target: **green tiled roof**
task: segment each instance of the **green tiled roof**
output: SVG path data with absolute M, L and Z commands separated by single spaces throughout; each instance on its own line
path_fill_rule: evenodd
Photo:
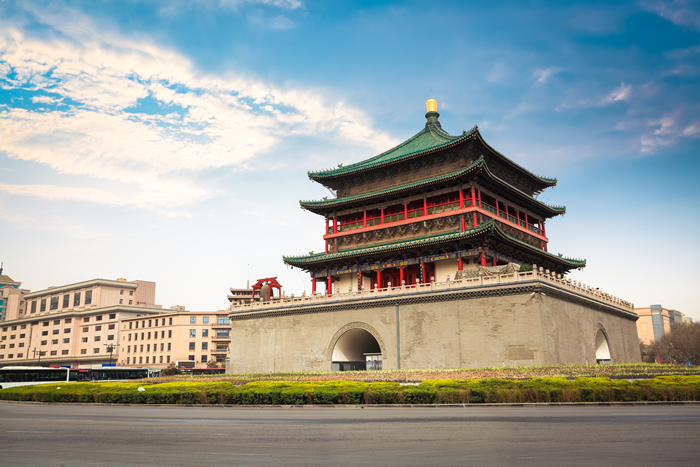
M 399 160 L 420 154 L 428 151 L 440 149 L 465 140 L 472 136 L 478 131 L 476 126 L 469 131 L 460 136 L 453 136 L 444 131 L 436 126 L 430 125 L 399 145 L 387 151 L 369 159 L 353 164 L 333 169 L 315 172 L 309 172 L 309 178 L 317 180 L 348 174 L 362 170 L 377 167 Z
M 311 210 L 325 208 L 330 208 L 345 205 L 355 201 L 368 200 L 380 197 L 384 195 L 398 194 L 405 191 L 430 185 L 436 183 L 453 179 L 457 179 L 473 170 L 477 168 L 484 168 L 491 178 L 506 186 L 532 201 L 558 214 L 562 214 L 566 212 L 566 207 L 555 206 L 551 206 L 533 198 L 512 185 L 497 177 L 489 170 L 484 158 L 481 156 L 467 167 L 447 174 L 437 176 L 427 179 L 373 192 L 344 198 L 337 198 L 328 200 L 308 201 L 299 201 L 302 208 Z
M 286 264 L 297 265 L 308 265 L 316 263 L 360 256 L 366 256 L 375 253 L 401 250 L 413 247 L 448 242 L 453 240 L 464 239 L 492 231 L 504 238 L 515 242 L 537 253 L 565 263 L 571 267 L 585 267 L 586 261 L 567 258 L 548 253 L 510 236 L 503 232 L 493 220 L 489 221 L 469 230 L 431 236 L 406 241 L 394 242 L 386 244 L 334 253 L 321 253 L 303 256 L 283 256 L 283 260 Z

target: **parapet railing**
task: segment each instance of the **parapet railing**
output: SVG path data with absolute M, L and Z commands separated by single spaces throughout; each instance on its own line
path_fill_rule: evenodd
M 265 310 L 293 306 L 300 306 L 358 299 L 375 298 L 428 292 L 471 288 L 499 284 L 514 283 L 536 279 L 551 283 L 598 301 L 613 305 L 634 312 L 634 304 L 586 285 L 533 265 L 533 271 L 486 275 L 480 275 L 476 277 L 440 282 L 436 282 L 434 277 L 430 283 L 418 283 L 411 285 L 391 286 L 358 291 L 336 292 L 331 295 L 318 293 L 296 297 L 292 295 L 281 299 L 267 302 L 257 302 L 231 305 L 230 309 L 231 313 L 240 313 Z

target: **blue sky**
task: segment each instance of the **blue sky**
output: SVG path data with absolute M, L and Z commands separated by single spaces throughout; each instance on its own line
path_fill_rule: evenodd
M 0 255 L 6 273 L 33 290 L 99 277 L 156 280 L 157 300 L 165 306 L 181 304 L 192 310 L 225 309 L 227 288 L 244 286 L 250 267 L 250 278 L 277 276 L 289 294 L 309 288 L 309 277 L 282 265 L 281 256 L 322 250 L 322 219 L 299 208 L 298 200 L 328 197 L 328 190 L 308 180 L 305 172 L 358 161 L 383 151 L 421 130 L 430 92 L 438 100 L 443 128 L 455 135 L 478 124 L 486 141 L 536 174 L 558 178 L 559 185 L 540 196 L 547 203 L 567 206 L 567 215 L 549 221 L 550 252 L 588 260 L 588 267 L 572 277 L 643 307 L 656 302 L 700 319 L 700 248 L 698 244 L 700 189 L 700 4 L 696 1 L 584 2 L 339 2 L 292 0 L 0 2 Z

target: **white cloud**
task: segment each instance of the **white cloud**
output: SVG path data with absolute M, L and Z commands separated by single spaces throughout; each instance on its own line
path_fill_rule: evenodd
M 534 77 L 537 78 L 536 84 L 542 84 L 546 83 L 549 78 L 555 74 L 563 71 L 563 68 L 557 67 L 551 67 L 544 69 L 536 69 L 533 73 Z
M 689 26 L 696 28 L 700 28 L 700 13 L 697 8 L 697 2 L 693 2 L 686 0 L 674 0 L 670 1 L 643 1 L 639 4 L 647 10 L 655 13 L 659 16 L 672 22 L 678 25 Z
M 692 137 L 696 137 L 700 136 L 700 124 L 695 123 L 690 125 L 684 129 L 681 133 L 682 136 Z
M 503 63 L 496 63 L 490 72 L 487 76 L 487 80 L 490 82 L 500 82 L 509 76 L 511 71 L 507 64 Z
M 644 153 L 654 152 L 658 147 L 669 147 L 678 143 L 680 138 L 696 138 L 700 137 L 700 122 L 693 122 L 689 124 L 683 120 L 681 111 L 671 115 L 665 115 L 659 119 L 647 121 L 647 125 L 653 128 L 650 134 L 643 135 L 640 140 L 642 147 L 641 151 Z
M 59 173 L 83 175 L 118 184 L 123 192 L 111 193 L 43 186 L 32 191 L 23 186 L 2 188 L 7 192 L 49 199 L 75 199 L 115 205 L 127 204 L 160 210 L 191 204 L 216 195 L 215 191 L 196 182 L 196 175 L 203 170 L 239 165 L 270 150 L 286 138 L 301 135 L 323 135 L 377 150 L 392 146 L 396 142 L 371 128 L 367 115 L 340 102 L 328 103 L 314 90 L 276 86 L 258 79 L 232 73 L 225 76 L 200 73 L 186 58 L 143 37 L 124 36 L 94 23 L 79 12 L 34 7 L 27 6 L 38 21 L 60 32 L 54 36 L 35 37 L 14 23 L 0 23 L 0 63 L 4 63 L 5 77 L 11 69 L 16 75 L 8 86 L 35 90 L 33 102 L 52 103 L 65 100 L 59 110 L 31 111 L 16 107 L 0 106 L 0 149 L 14 158 L 48 165 Z M 138 109 L 142 99 L 154 101 L 163 111 L 154 115 Z M 297 2 L 281 2 L 293 7 Z
M 600 104 L 605 105 L 612 103 L 629 99 L 631 92 L 631 85 L 627 85 L 623 82 L 619 87 L 615 89 L 604 98 Z

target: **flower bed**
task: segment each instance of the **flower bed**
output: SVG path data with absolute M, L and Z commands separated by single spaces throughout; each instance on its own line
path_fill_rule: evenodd
M 328 381 L 259 381 L 237 386 L 227 381 L 207 382 L 133 383 L 63 383 L 16 387 L 0 390 L 0 399 L 23 401 L 150 404 L 222 404 L 243 405 L 262 404 L 285 405 L 324 404 L 419 404 L 573 402 L 662 401 L 700 401 L 700 376 L 663 376 L 631 382 L 603 377 L 580 377 L 572 381 L 562 377 L 539 377 L 524 381 L 509 379 L 440 379 L 426 380 L 418 385 L 402 385 L 396 382 Z

